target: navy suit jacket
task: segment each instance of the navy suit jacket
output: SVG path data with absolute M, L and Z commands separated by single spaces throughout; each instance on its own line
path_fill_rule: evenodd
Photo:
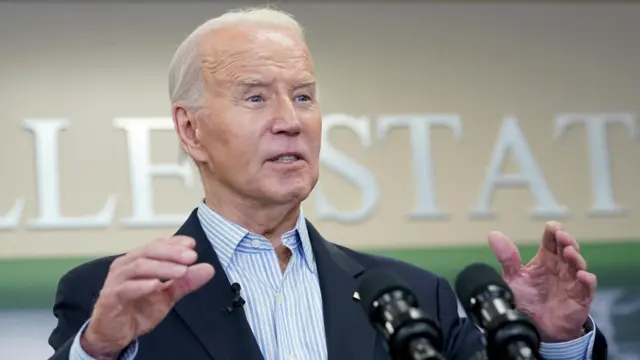
M 353 297 L 358 285 L 358 277 L 370 268 L 386 267 L 405 280 L 417 297 L 422 309 L 439 320 L 444 336 L 444 354 L 448 360 L 468 360 L 481 347 L 482 335 L 467 319 L 458 317 L 456 297 L 451 287 L 444 279 L 418 267 L 392 259 L 358 252 L 325 240 L 307 220 L 308 231 L 317 265 L 322 295 L 324 319 L 329 360 L 392 360 L 384 349 L 382 337 L 374 330 L 357 300 Z M 135 360 L 263 360 L 262 356 L 242 308 L 228 314 L 221 311 L 234 301 L 227 277 L 199 222 L 196 208 L 176 234 L 189 236 L 195 239 L 199 262 L 210 263 L 217 271 L 212 280 L 196 291 L 184 297 L 155 329 L 138 339 L 139 349 Z M 68 360 L 70 347 L 76 334 L 92 313 L 93 306 L 103 285 L 111 263 L 115 256 L 98 259 L 76 267 L 63 276 L 59 283 L 53 310 L 59 322 L 48 339 L 55 352 L 51 360 Z M 606 342 L 601 333 L 597 335 L 593 360 L 606 358 Z

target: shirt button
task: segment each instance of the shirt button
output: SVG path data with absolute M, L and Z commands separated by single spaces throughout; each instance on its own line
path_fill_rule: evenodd
M 277 296 L 277 300 L 278 304 L 282 304 L 284 300 L 284 296 L 282 294 L 278 294 Z M 293 360 L 295 359 L 295 356 L 291 355 L 290 359 Z
M 260 246 L 260 241 L 256 239 L 257 240 L 253 240 L 252 243 L 252 247 L 255 248 L 259 248 Z
M 289 356 L 288 360 L 296 360 L 295 354 L 294 356 L 293 354 Z

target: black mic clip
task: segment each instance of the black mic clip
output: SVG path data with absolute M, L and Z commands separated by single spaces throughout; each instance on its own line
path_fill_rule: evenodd
M 230 305 L 224 308 L 223 311 L 226 315 L 232 312 L 237 308 L 239 308 L 243 307 L 246 302 L 245 301 L 240 294 L 241 288 L 240 284 L 236 282 L 236 283 L 231 284 L 231 290 L 235 295 Z
M 504 358 L 508 359 L 541 360 L 542 358 L 539 352 L 540 337 L 536 325 L 529 316 L 514 309 L 507 309 L 503 314 L 496 314 L 495 320 L 486 327 L 485 332 L 488 344 L 486 349 L 489 359 L 497 359 Z

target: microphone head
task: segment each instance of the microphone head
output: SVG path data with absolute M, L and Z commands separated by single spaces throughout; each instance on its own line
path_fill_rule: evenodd
M 236 283 L 231 284 L 231 291 L 234 293 L 239 293 L 241 289 L 241 287 L 239 283 L 235 282 Z
M 363 274 L 359 283 L 358 290 L 360 297 L 360 303 L 366 313 L 371 316 L 374 309 L 374 303 L 384 294 L 396 290 L 400 290 L 404 292 L 408 295 L 412 294 L 408 286 L 402 279 L 390 272 L 379 269 L 370 269 Z
M 540 339 L 535 323 L 525 314 L 515 308 L 514 294 L 502 277 L 494 268 L 486 264 L 477 263 L 469 266 L 459 273 L 455 285 L 456 292 L 464 309 L 472 322 L 484 331 L 488 359 L 502 359 L 519 358 L 521 354 L 527 354 L 526 359 L 536 359 L 540 358 L 538 354 Z
M 437 321 L 431 317 L 418 307 L 418 301 L 408 285 L 397 275 L 390 270 L 388 271 L 379 268 L 368 270 L 361 276 L 358 288 L 361 305 L 373 326 L 383 335 L 387 349 L 394 359 L 414 358 L 414 341 L 420 340 L 427 351 L 435 355 L 431 359 L 442 359 L 439 355 L 443 345 L 442 332 Z
M 481 293 L 485 291 L 488 287 L 493 286 L 497 287 L 511 295 L 513 295 L 509 287 L 496 270 L 487 264 L 480 263 L 476 263 L 468 266 L 460 272 L 456 279 L 455 286 L 456 292 L 463 306 L 467 312 L 472 299 Z

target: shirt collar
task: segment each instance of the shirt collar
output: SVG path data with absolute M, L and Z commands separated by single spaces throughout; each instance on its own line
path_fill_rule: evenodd
M 210 208 L 202 201 L 199 206 L 197 214 L 203 229 L 207 238 L 211 243 L 223 267 L 227 269 L 235 252 L 249 252 L 264 251 L 265 247 L 273 249 L 265 238 L 261 236 L 250 232 L 241 226 L 230 221 L 214 211 Z M 283 235 L 283 241 L 288 242 L 299 242 L 302 247 L 302 253 L 305 261 L 310 271 L 315 272 L 316 266 L 305 219 L 301 208 L 294 228 Z M 259 250 L 253 249 L 252 242 L 256 244 L 262 244 Z M 298 245 L 292 243 L 290 246 Z

